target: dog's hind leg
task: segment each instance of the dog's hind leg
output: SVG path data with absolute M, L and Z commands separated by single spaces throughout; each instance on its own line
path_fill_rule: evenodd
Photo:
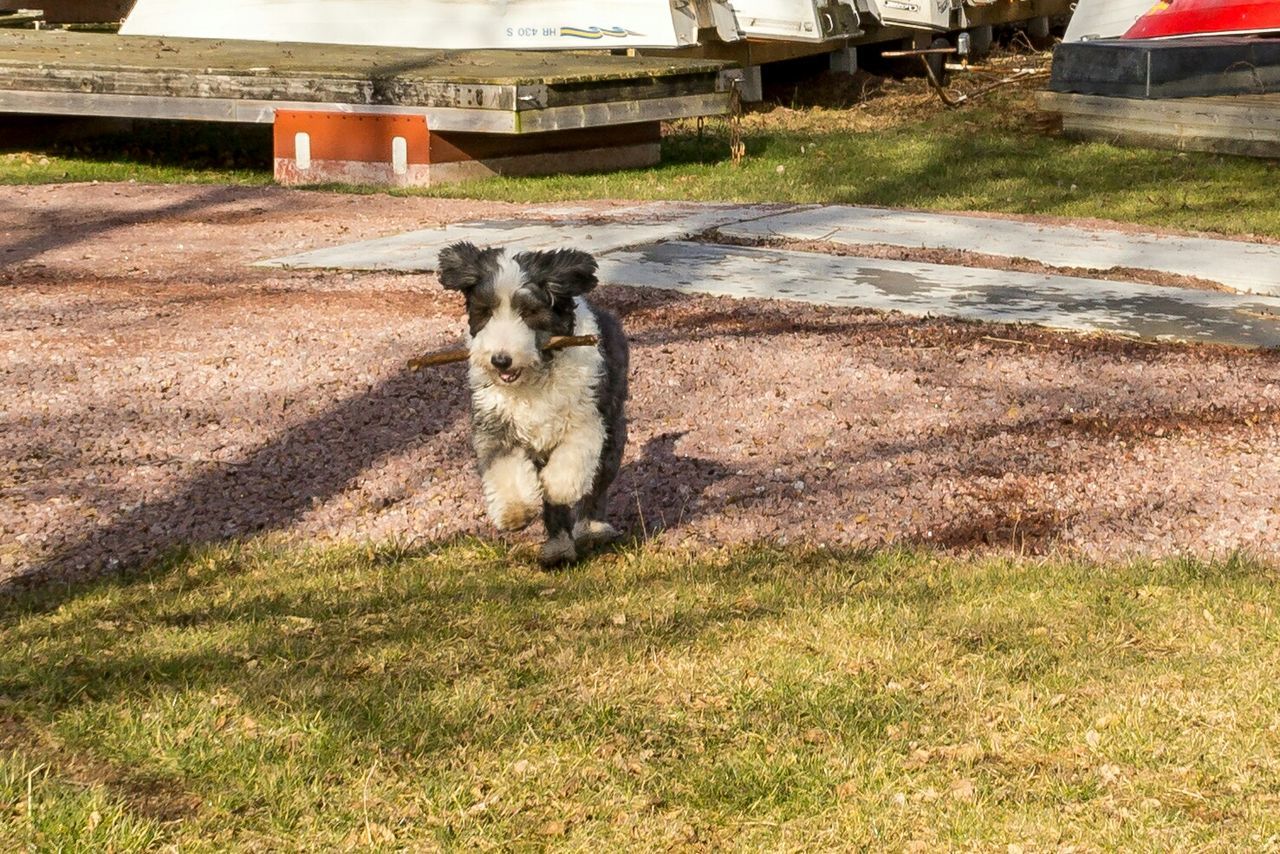
M 573 507 L 566 505 L 559 505 L 544 501 L 543 510 L 543 518 L 547 539 L 541 548 L 540 563 L 545 567 L 552 567 L 577 560 L 577 553 L 573 533 Z
M 612 542 L 620 538 L 621 534 L 606 521 L 608 492 L 620 469 L 622 456 L 625 445 L 625 435 L 619 440 L 615 431 L 607 437 L 598 470 L 590 490 L 581 503 L 578 521 L 573 530 L 574 540 L 586 547 Z
M 602 350 L 605 358 L 606 372 L 605 382 L 596 389 L 596 403 L 605 434 L 593 482 L 583 497 L 574 534 L 576 540 L 585 547 L 611 542 L 619 538 L 620 534 L 607 521 L 608 492 L 620 470 L 627 439 L 627 421 L 625 410 L 628 393 L 629 349 L 626 337 L 616 317 L 606 312 L 596 312 L 596 319 L 600 329 Z

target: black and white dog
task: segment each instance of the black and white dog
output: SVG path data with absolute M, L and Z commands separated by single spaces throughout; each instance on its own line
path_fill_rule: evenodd
M 464 293 L 469 325 L 469 381 L 472 398 L 473 445 L 477 455 L 489 517 L 500 530 L 516 530 L 528 525 L 541 513 L 548 537 L 541 550 L 541 563 L 550 566 L 577 559 L 577 545 L 612 540 L 618 534 L 605 520 L 607 492 L 619 469 L 626 440 L 626 402 L 629 348 L 617 318 L 590 305 L 582 296 L 597 285 L 595 258 L 585 252 L 567 249 L 509 255 L 501 248 L 482 249 L 466 241 L 444 248 L 438 259 L 438 277 L 445 288 Z M 598 347 L 574 347 L 552 352 L 544 349 L 551 336 L 598 335 Z

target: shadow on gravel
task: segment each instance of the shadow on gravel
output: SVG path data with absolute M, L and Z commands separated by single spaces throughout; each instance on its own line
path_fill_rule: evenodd
M 202 220 L 210 219 L 209 208 L 240 201 L 248 191 L 244 188 L 230 187 L 212 187 L 180 202 L 128 213 L 109 215 L 89 221 L 76 221 L 69 218 L 67 208 L 52 207 L 33 214 L 23 213 L 35 219 L 24 227 L 33 234 L 0 249 L 0 267 L 20 264 L 52 249 L 63 249 L 107 232 L 154 221 L 169 221 L 182 216 L 201 212 Z M 258 201 L 258 208 L 267 203 Z
M 210 463 L 208 470 L 166 500 L 144 503 L 104 526 L 85 533 L 78 541 L 0 587 L 29 586 L 90 577 L 143 563 L 178 545 L 236 539 L 286 526 L 344 489 L 373 463 L 451 427 L 467 410 L 465 383 L 432 381 L 431 377 L 405 370 L 364 393 L 338 401 L 328 409 L 256 449 L 240 464 Z
M 135 567 L 183 544 L 234 540 L 286 527 L 341 492 L 378 460 L 398 454 L 457 424 L 469 412 L 466 385 L 460 373 L 441 382 L 442 375 L 403 371 L 364 393 L 340 401 L 254 450 L 240 463 L 210 462 L 204 472 L 183 485 L 172 497 L 142 503 L 101 526 L 74 533 L 72 543 L 38 564 L 0 583 L 0 591 L 77 581 Z M 708 511 L 699 499 L 707 488 L 731 472 L 716 461 L 677 454 L 676 445 L 683 433 L 670 432 L 652 438 L 622 471 L 613 495 L 613 518 L 637 535 L 646 538 L 689 521 Z M 685 295 L 653 293 L 639 300 L 647 309 L 690 300 Z M 733 330 L 725 328 L 707 334 L 776 334 L 782 327 Z M 653 345 L 660 336 L 636 335 L 635 346 Z M 220 190 L 204 196 L 210 204 L 228 198 Z M 624 316 L 630 307 L 612 307 Z
M 639 458 L 626 465 L 620 473 L 611 498 L 611 517 L 642 540 L 647 540 L 668 529 L 677 528 L 716 508 L 706 503 L 702 498 L 708 488 L 733 473 L 732 469 L 715 460 L 677 454 L 676 448 L 685 431 L 663 433 L 652 438 L 643 446 Z
M 341 492 L 378 460 L 398 454 L 456 425 L 469 412 L 466 384 L 459 375 L 440 382 L 440 375 L 404 371 L 361 394 L 348 397 L 252 451 L 242 463 L 214 463 L 169 499 L 142 503 L 107 524 L 81 533 L 74 543 L 0 585 L 0 591 L 84 580 L 137 566 L 185 544 L 234 540 L 285 527 Z M 728 472 L 715 461 L 679 455 L 674 449 L 681 433 L 665 433 L 647 442 L 638 459 L 625 466 L 614 492 L 614 517 L 638 535 L 648 537 L 695 517 L 702 492 Z
M 902 493 L 901 514 L 911 514 L 910 488 L 933 475 L 929 460 L 964 458 L 965 474 L 952 487 L 951 496 L 973 509 L 940 528 L 895 524 L 900 544 L 960 549 L 990 546 L 1040 552 L 1050 549 L 1071 519 L 1061 517 L 1044 497 L 1002 484 L 1006 472 L 1024 480 L 1060 470 L 1064 460 L 1046 448 L 1046 440 L 1064 433 L 1091 447 L 1089 459 L 1103 464 L 1119 437 L 1129 441 L 1280 419 L 1275 411 L 1178 407 L 1167 389 L 1135 389 L 1118 408 L 1088 376 L 1066 376 L 1017 388 L 1019 398 L 1044 401 L 1048 412 L 1074 412 L 1069 417 L 1011 417 L 1002 410 L 993 418 L 947 420 L 914 435 L 876 440 L 837 425 L 825 461 L 818 452 L 796 456 L 767 450 L 751 459 L 707 458 L 679 451 L 684 430 L 670 430 L 639 440 L 614 489 L 610 517 L 642 540 L 720 514 L 763 514 L 778 529 L 804 537 L 810 517 L 828 512 L 824 505 L 867 494 Z M 72 532 L 72 545 L 0 585 L 0 593 L 29 586 L 59 584 L 139 565 L 183 544 L 235 540 L 289 526 L 344 491 L 369 468 L 459 426 L 468 413 L 467 389 L 460 370 L 454 375 L 402 372 L 363 392 L 341 400 L 250 452 L 239 464 L 212 463 L 166 498 L 144 503 L 95 528 Z M 768 304 L 744 304 L 731 312 L 681 294 L 608 288 L 600 301 L 631 322 L 632 342 L 640 354 L 674 341 L 744 337 L 766 344 L 772 336 L 825 335 L 824 347 L 883 345 L 877 359 L 881 368 L 926 374 L 932 387 L 961 387 L 965 382 L 957 352 L 981 347 L 992 327 L 833 312 L 798 318 Z M 1104 338 L 1073 343 L 1070 347 L 1111 352 L 1136 361 L 1163 359 L 1168 352 Z M 880 398 L 875 406 L 890 412 L 911 404 L 919 392 L 910 385 L 901 398 Z M 1045 331 L 1001 330 L 1030 342 L 1057 339 Z M 459 447 L 456 464 L 470 465 L 470 454 Z M 1241 355 L 1242 367 L 1257 365 L 1258 357 Z
M 254 451 L 243 464 L 216 464 L 171 499 L 143 504 L 107 525 L 87 532 L 73 545 L 0 586 L 0 591 L 94 577 L 139 565 L 181 545 L 234 540 L 289 526 L 311 509 L 338 494 L 381 458 L 392 456 L 453 426 L 469 409 L 463 382 L 434 383 L 420 374 L 408 373 L 393 377 L 368 393 L 348 399 Z M 643 540 L 693 520 L 709 509 L 699 499 L 707 488 L 731 472 L 716 461 L 675 453 L 681 432 L 659 434 L 644 445 L 639 458 L 624 466 L 613 494 L 612 518 Z M 411 414 L 425 409 L 434 412 L 430 418 Z

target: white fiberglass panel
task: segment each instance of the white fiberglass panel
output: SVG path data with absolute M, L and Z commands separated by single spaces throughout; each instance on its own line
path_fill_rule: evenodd
M 1152 8 L 1153 0 L 1081 0 L 1076 5 L 1063 42 L 1074 42 L 1104 38 L 1118 38 L 1130 29 L 1136 21 Z
M 739 27 L 748 38 L 769 38 L 789 40 L 818 41 L 824 37 L 814 1 L 810 0 L 732 0 L 732 5 L 737 17 Z
M 878 0 L 878 12 L 884 25 L 897 25 L 910 28 L 941 32 L 951 29 L 953 18 L 950 0 Z
M 631 47 L 677 47 L 697 42 L 697 16 L 693 5 L 662 0 L 612 0 L 608 3 L 561 0 L 217 0 L 140 0 L 121 28 L 121 34 L 448 49 L 569 49 Z
M 737 18 L 739 27 L 745 37 L 758 39 L 815 42 L 857 34 L 858 16 L 850 0 L 729 0 Z

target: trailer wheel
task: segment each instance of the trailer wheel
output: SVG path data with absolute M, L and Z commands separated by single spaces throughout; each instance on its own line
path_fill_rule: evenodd
M 1035 48 L 1042 49 L 1050 45 L 1052 41 L 1050 20 L 1046 15 L 1029 19 L 1023 23 L 1025 32 L 1029 40 Z
M 990 51 L 994 38 L 993 27 L 989 25 L 979 25 L 969 29 L 971 58 L 977 59 L 986 56 Z
M 948 73 L 945 67 L 947 62 L 950 57 L 946 54 L 927 54 L 925 59 L 933 73 L 941 85 L 946 85 L 948 78 Z M 938 37 L 931 42 L 930 49 L 941 49 L 953 47 L 946 37 Z

